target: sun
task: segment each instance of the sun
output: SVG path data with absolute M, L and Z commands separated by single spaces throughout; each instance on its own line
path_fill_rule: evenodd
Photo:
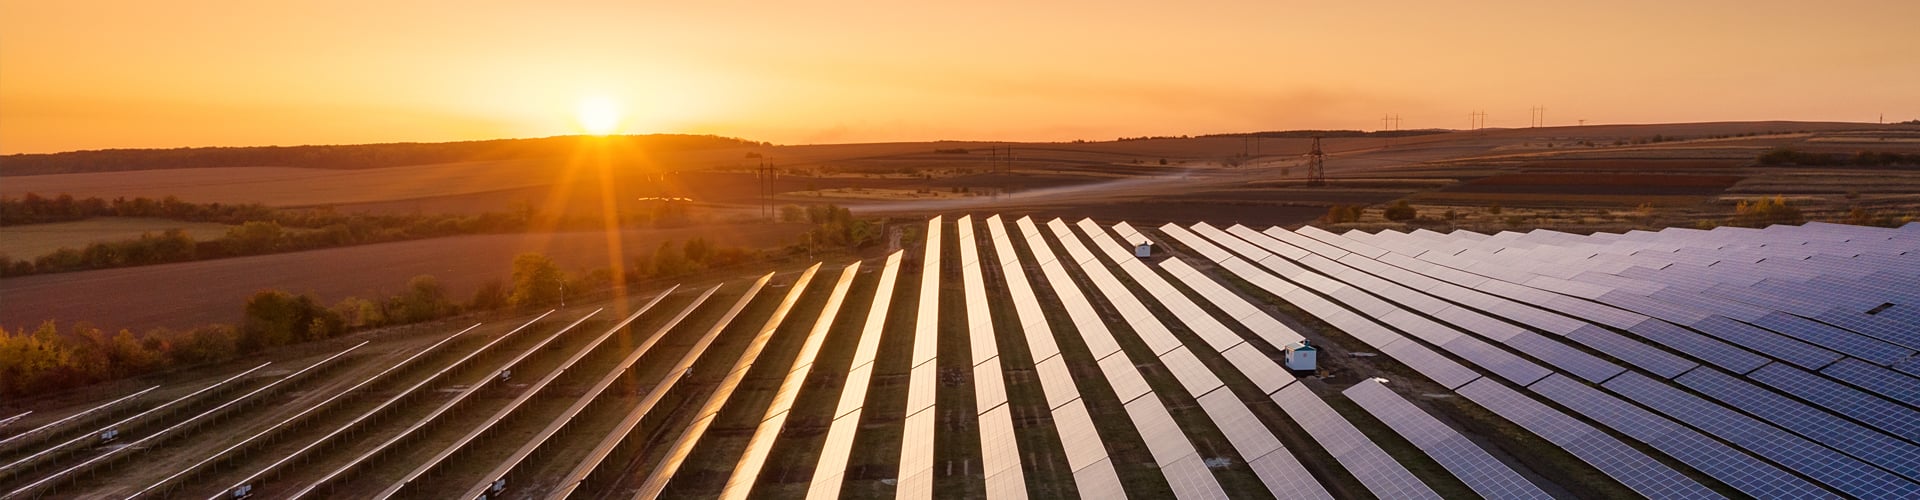
M 578 105 L 576 118 L 583 129 L 587 132 L 594 135 L 606 135 L 616 132 L 620 125 L 622 117 L 619 103 L 609 98 L 603 97 L 590 97 L 581 100 Z

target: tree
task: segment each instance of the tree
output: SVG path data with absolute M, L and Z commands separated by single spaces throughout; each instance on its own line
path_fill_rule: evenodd
M 284 236 L 284 229 L 275 221 L 248 221 L 240 226 L 230 229 L 226 236 L 228 243 L 235 253 L 263 253 L 273 249 L 279 245 Z
M 696 237 L 689 240 L 684 244 L 683 249 L 684 254 L 687 259 L 695 263 L 702 264 L 707 264 L 714 251 L 714 246 L 702 237 Z
M 401 322 L 411 323 L 431 320 L 445 316 L 452 312 L 455 306 L 447 297 L 447 293 L 443 285 L 432 275 L 419 275 L 410 279 L 406 291 L 398 299 Z
M 651 269 L 654 277 L 671 277 L 689 274 L 695 271 L 695 264 L 689 259 L 670 241 L 665 241 L 658 247 L 653 256 Z
M 558 303 L 563 296 L 564 274 L 549 258 L 541 254 L 532 252 L 519 255 L 513 261 L 512 276 L 513 288 L 507 302 L 512 306 L 522 308 Z
M 239 345 L 241 351 L 248 352 L 295 342 L 316 340 L 331 337 L 344 329 L 344 323 L 339 315 L 317 303 L 313 297 L 305 295 L 297 296 L 280 290 L 263 290 L 250 297 L 245 306 L 246 313 Z

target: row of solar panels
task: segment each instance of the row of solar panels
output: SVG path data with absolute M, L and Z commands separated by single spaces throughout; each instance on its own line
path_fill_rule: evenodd
M 1601 277 L 1578 268 L 1604 261 L 1588 258 L 1531 261 L 1524 255 L 1578 240 L 1564 235 L 1487 237 L 1468 233 L 1434 246 L 1435 236 L 1397 233 L 1335 235 L 1314 229 L 1258 231 L 1197 225 L 1190 231 L 1170 225 L 1164 231 L 1244 278 L 1322 318 L 1434 379 L 1479 402 L 1549 440 L 1579 442 L 1537 416 L 1513 412 L 1519 394 L 1493 394 L 1506 388 L 1428 349 L 1405 349 L 1415 338 L 1642 442 L 1736 488 L 1757 496 L 1845 494 L 1868 497 L 1915 495 L 1916 450 L 1911 432 L 1912 401 L 1902 397 L 1919 387 L 1897 371 L 1914 353 L 1870 342 L 1866 333 L 1777 310 L 1753 311 L 1677 293 L 1646 300 L 1617 300 L 1647 289 L 1627 269 L 1652 271 L 1679 265 L 1618 267 Z M 1866 241 L 1871 261 L 1915 270 L 1913 232 L 1832 226 L 1812 234 L 1827 241 Z M 1659 481 L 1625 476 L 1648 460 L 1601 449 L 1590 442 L 1569 449 L 1649 496 L 1685 479 L 1673 473 Z M 1738 258 L 1767 264 L 1769 249 L 1781 249 L 1789 260 L 1810 241 L 1805 230 L 1758 231 Z M 1472 252 L 1498 240 L 1530 240 L 1543 242 L 1531 252 Z M 1708 399 L 1576 349 L 1577 344 L 1713 399 Z M 1588 279 L 1576 284 L 1528 271 L 1529 264 Z M 1866 273 L 1866 283 L 1902 283 L 1886 273 Z M 1535 335 L 1516 324 L 1563 336 L 1561 341 Z M 1685 238 L 1673 248 L 1697 248 L 1702 239 Z M 1642 233 L 1637 242 L 1657 242 L 1659 233 Z M 1646 343 L 1622 336 L 1602 325 L 1627 331 Z M 1725 261 L 1693 258 L 1696 265 L 1717 265 Z M 1695 366 L 1686 356 L 1727 370 Z M 1849 247 L 1826 245 L 1820 248 L 1850 252 Z

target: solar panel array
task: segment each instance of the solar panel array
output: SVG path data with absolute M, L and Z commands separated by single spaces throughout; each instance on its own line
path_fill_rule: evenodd
M 665 293 L 584 344 L 560 340 L 587 317 L 532 339 L 505 343 L 540 317 L 465 353 L 355 417 L 215 495 L 241 491 L 377 424 L 379 416 L 436 387 L 451 397 L 386 439 L 274 496 L 354 495 L 373 463 L 411 471 L 365 491 L 365 496 L 427 495 L 437 470 L 454 475 L 464 498 L 493 497 L 511 487 L 521 496 L 571 497 L 592 491 L 630 496 L 892 496 L 1079 497 L 1333 498 L 1357 486 L 1380 498 L 1547 498 L 1553 464 L 1595 471 L 1624 490 L 1651 498 L 1781 497 L 1920 498 L 1920 291 L 1920 225 L 1888 229 L 1822 224 L 1607 234 L 1350 231 L 1169 224 L 1154 228 L 1069 220 L 961 216 L 928 220 L 917 282 L 902 283 L 903 250 L 877 266 L 847 265 L 830 285 L 808 286 L 819 265 L 800 274 L 781 295 L 761 295 L 774 275 L 763 276 L 734 300 L 706 302 L 720 287 L 709 288 L 637 344 L 612 338 L 659 302 Z M 127 452 L 86 447 L 91 409 L 8 439 L 0 486 L 12 496 L 45 494 Z M 217 384 L 110 425 L 159 431 L 134 443 L 156 447 L 268 389 L 293 386 L 328 364 L 323 361 L 214 407 L 236 385 Z M 188 479 L 411 363 L 424 363 L 449 337 L 305 410 L 234 442 L 130 496 L 200 487 Z M 610 424 L 587 455 L 559 465 L 545 450 L 588 413 Z M 435 422 L 470 421 L 421 461 L 388 451 Z M 1326 378 L 1299 379 L 1277 360 L 1311 339 L 1323 363 L 1341 365 Z M 503 376 L 449 388 L 453 372 L 544 369 L 531 383 L 506 388 Z M 615 384 L 647 365 L 667 367 L 664 377 L 611 408 Z M 561 374 L 587 363 L 613 370 L 584 374 L 592 387 L 548 405 Z M 565 408 L 523 435 L 497 432 L 549 407 Z M 684 352 L 648 354 L 672 329 L 695 339 Z M 462 404 L 487 405 L 480 419 L 442 418 Z M 482 388 L 515 392 L 500 403 L 469 403 Z M 470 477 L 445 462 L 479 459 L 484 475 Z M 191 405 L 216 408 L 187 418 L 159 410 Z M 564 360 L 526 363 L 552 344 Z M 1475 435 L 1489 425 L 1518 429 L 1523 435 Z M 478 446 L 502 446 L 511 453 L 465 453 Z M 532 477 L 532 470 L 570 471 L 553 479 Z M 1153 257 L 1134 255 L 1141 244 L 1159 244 Z

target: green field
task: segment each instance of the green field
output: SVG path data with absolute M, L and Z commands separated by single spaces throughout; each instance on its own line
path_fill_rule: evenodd
M 154 218 L 97 217 L 80 221 L 0 227 L 0 255 L 6 255 L 16 259 L 30 259 L 50 253 L 64 247 L 80 249 L 93 242 L 107 242 L 135 239 L 147 232 L 158 233 L 171 229 L 184 229 L 196 242 L 222 238 L 230 226 L 215 223 L 191 222 Z

